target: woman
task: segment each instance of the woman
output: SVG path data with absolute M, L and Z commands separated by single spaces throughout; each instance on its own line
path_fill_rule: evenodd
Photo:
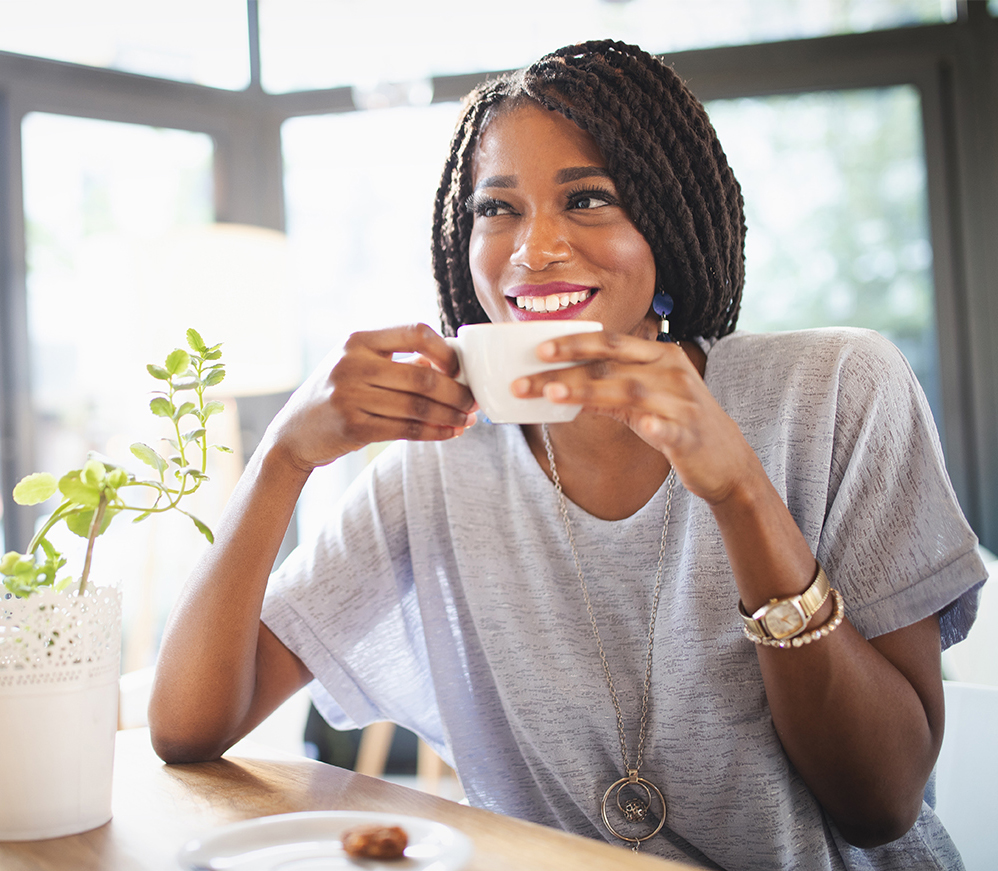
M 540 346 L 540 358 L 579 364 L 513 383 L 514 393 L 585 405 L 575 422 L 546 427 L 475 424 L 473 398 L 455 379 L 456 357 L 441 337 L 424 325 L 357 334 L 298 391 L 269 429 L 167 628 L 150 713 L 155 747 L 167 762 L 216 757 L 312 677 L 316 705 L 337 726 L 390 719 L 412 728 L 454 764 L 472 804 L 712 868 L 955 868 L 960 857 L 922 796 L 942 739 L 941 647 L 963 638 L 973 620 L 983 568 L 950 487 L 925 400 L 899 352 L 871 332 L 839 330 L 756 336 L 733 333 L 741 294 L 743 222 L 740 193 L 703 109 L 668 67 L 634 47 L 601 41 L 567 48 L 470 95 L 455 134 L 436 204 L 434 257 L 445 334 L 463 323 L 556 316 L 601 321 L 604 332 L 571 336 Z M 318 540 L 298 549 L 268 583 L 268 571 L 310 470 L 371 442 L 399 439 L 355 485 Z M 671 296 L 671 343 L 658 336 Z

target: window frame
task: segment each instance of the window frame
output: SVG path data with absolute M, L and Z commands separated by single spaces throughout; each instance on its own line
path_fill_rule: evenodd
M 998 244 L 998 94 L 998 22 L 983 3 L 959 0 L 956 22 L 773 43 L 678 52 L 665 56 L 701 100 L 913 85 L 921 98 L 945 445 L 948 470 L 961 505 L 985 547 L 998 551 L 998 349 Z M 16 480 L 33 470 L 33 425 L 30 397 L 25 246 L 20 132 L 23 116 L 35 111 L 190 130 L 210 134 L 215 144 L 215 219 L 284 229 L 281 126 L 286 119 L 303 115 L 357 111 L 349 87 L 271 95 L 261 90 L 256 0 L 248 0 L 251 84 L 243 91 L 236 92 L 0 52 L 0 450 L 0 479 L 6 547 L 24 547 L 34 519 L 11 501 L 11 490 Z M 490 73 L 433 78 L 434 102 L 458 100 Z

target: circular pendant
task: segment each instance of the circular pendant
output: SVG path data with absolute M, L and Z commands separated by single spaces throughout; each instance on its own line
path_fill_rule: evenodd
M 659 833 L 664 825 L 666 817 L 666 806 L 663 794 L 653 783 L 634 774 L 616 780 L 606 791 L 601 802 L 601 814 L 605 825 L 614 836 L 629 843 L 637 844 L 647 840 Z M 614 806 L 627 823 L 643 823 L 647 821 L 649 825 L 657 822 L 653 830 L 641 836 L 622 834 L 611 822 L 608 810 Z M 628 793 L 623 792 L 628 787 Z

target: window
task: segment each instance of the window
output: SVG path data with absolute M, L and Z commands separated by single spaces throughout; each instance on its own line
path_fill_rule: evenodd
M 351 330 L 417 321 L 439 324 L 430 259 L 430 226 L 433 201 L 457 114 L 457 104 L 439 104 L 421 109 L 405 108 L 289 119 L 282 127 L 287 230 L 296 266 L 295 282 L 303 296 L 303 309 L 309 313 L 305 333 L 309 369 L 318 363 L 331 347 L 341 345 Z
M 0 50 L 229 89 L 242 89 L 249 83 L 249 51 L 245 0 L 174 0 L 170 4 L 137 2 L 130 0 L 92 0 L 86 3 L 68 3 L 63 0 L 32 0 L 28 3 L 6 0 L 0 4 Z
M 260 0 L 261 64 L 264 89 L 274 93 L 314 88 L 410 81 L 433 76 L 518 68 L 563 45 L 595 38 L 611 38 L 637 44 L 649 51 L 660 52 L 854 32 L 955 19 L 955 0 L 833 0 L 819 3 L 788 0 L 713 0 L 709 3 L 661 0 L 507 0 L 498 6 L 485 0 L 439 0 L 424 4 L 382 0 Z
M 37 469 L 59 473 L 79 466 L 93 449 L 129 467 L 137 466 L 128 449 L 132 442 L 153 440 L 161 429 L 147 408 L 152 384 L 144 366 L 183 342 L 183 336 L 158 336 L 157 315 L 172 299 L 141 292 L 137 283 L 148 247 L 168 231 L 212 221 L 212 142 L 203 134 L 35 113 L 26 117 L 22 126 L 33 401 L 37 425 Z M 120 520 L 106 533 L 115 541 L 99 542 L 95 565 L 100 574 L 123 583 L 125 609 L 124 670 L 149 665 L 146 657 L 155 651 L 156 634 L 200 546 L 200 536 L 186 518 L 163 516 L 158 523 L 135 526 Z M 68 535 L 67 546 L 77 549 L 84 543 Z M 193 544 L 188 548 L 176 546 L 188 536 Z M 121 321 L 108 312 L 129 312 Z
M 307 319 L 302 324 L 308 372 L 332 349 L 341 347 L 351 331 L 423 321 L 440 330 L 430 258 L 432 206 L 459 107 L 446 103 L 423 108 L 402 108 L 290 119 L 282 127 L 287 225 L 296 284 Z M 325 513 L 329 493 L 338 494 L 365 461 L 362 451 L 314 473 L 298 507 L 299 533 L 305 538 Z
M 708 110 L 742 189 L 746 205 L 746 282 L 739 328 L 754 331 L 783 330 L 832 325 L 867 327 L 881 332 L 902 349 L 927 394 L 938 425 L 942 426 L 935 327 L 931 245 L 929 239 L 919 96 L 913 87 L 896 87 L 885 89 L 819 93 L 710 102 Z

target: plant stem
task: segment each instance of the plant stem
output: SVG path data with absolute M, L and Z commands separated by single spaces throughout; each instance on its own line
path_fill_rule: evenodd
M 69 513 L 67 510 L 72 507 L 72 503 L 67 499 L 62 502 L 45 523 L 35 534 L 29 543 L 27 551 L 28 554 L 33 554 L 52 527 Z
M 95 540 L 100 531 L 107 506 L 107 498 L 106 493 L 102 491 L 100 497 L 99 502 L 90 526 L 85 560 L 79 588 L 79 595 L 83 595 L 87 585 Z

